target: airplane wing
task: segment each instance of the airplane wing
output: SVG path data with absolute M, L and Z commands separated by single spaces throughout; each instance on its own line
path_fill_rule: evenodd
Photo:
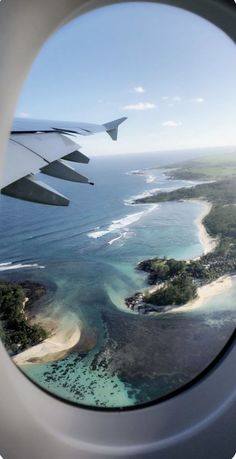
M 69 205 L 69 200 L 64 196 L 35 177 L 38 172 L 62 179 L 77 182 L 92 184 L 86 177 L 78 173 L 67 161 L 86 164 L 90 159 L 79 151 L 80 146 L 73 140 L 73 136 L 78 134 L 84 136 L 92 135 L 101 132 L 107 132 L 113 140 L 117 140 L 118 126 L 128 118 L 124 117 L 102 125 L 85 123 L 27 119 L 16 118 L 13 123 L 8 143 L 5 165 L 4 164 L 0 185 L 0 189 L 2 194 L 24 200 L 46 204 L 64 206 Z

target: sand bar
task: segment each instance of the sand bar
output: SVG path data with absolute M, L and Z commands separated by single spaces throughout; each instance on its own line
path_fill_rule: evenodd
M 67 313 L 66 320 L 63 319 L 55 320 L 49 317 L 45 317 L 39 316 L 34 322 L 39 324 L 49 331 L 51 336 L 41 343 L 30 348 L 20 353 L 13 357 L 13 361 L 18 365 L 21 365 L 37 363 L 44 363 L 56 360 L 63 357 L 73 348 L 78 344 L 81 334 L 80 324 L 78 318 L 73 312 L 68 315 Z

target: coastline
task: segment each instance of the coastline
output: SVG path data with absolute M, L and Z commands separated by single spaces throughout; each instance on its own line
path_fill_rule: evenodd
M 221 293 L 226 289 L 232 287 L 232 276 L 227 273 L 221 275 L 219 278 L 209 283 L 197 288 L 197 297 L 182 305 L 172 307 L 163 312 L 171 313 L 174 312 L 187 312 L 194 309 L 198 309 L 205 305 L 206 302 L 213 297 Z M 213 238 L 209 234 L 204 224 L 204 219 L 212 211 L 213 204 L 207 200 L 200 198 L 183 199 L 186 201 L 194 203 L 201 203 L 204 207 L 201 213 L 194 221 L 194 223 L 198 230 L 198 236 L 204 252 L 199 256 L 185 261 L 188 263 L 194 262 L 199 260 L 206 255 L 214 252 L 220 242 L 218 237 Z M 126 299 L 126 304 L 128 308 L 135 312 L 139 311 L 143 314 L 156 312 L 153 304 L 146 303 L 145 307 L 145 299 L 143 302 L 143 291 L 149 294 L 153 294 L 164 287 L 165 283 L 163 282 L 156 284 L 156 283 L 149 288 L 135 294 L 129 298 Z M 150 306 L 151 310 L 147 311 Z
M 60 319 L 58 320 L 50 318 L 42 318 L 36 317 L 35 324 L 41 325 L 49 332 L 50 336 L 39 344 L 35 345 L 13 357 L 13 361 L 18 365 L 32 364 L 37 363 L 45 363 L 57 360 L 63 357 L 80 342 L 81 334 L 81 330 L 76 315 L 72 313 L 74 319 L 69 324 Z M 213 296 L 218 294 L 223 290 L 231 285 L 231 280 L 230 276 L 223 276 L 210 284 L 199 287 L 197 292 L 198 298 L 177 308 L 175 307 L 167 312 L 182 312 L 187 311 L 201 307 L 207 300 Z M 208 234 L 203 222 L 205 218 L 210 212 L 212 208 L 212 204 L 208 201 L 200 198 L 201 199 L 186 199 L 186 201 L 201 203 L 204 208 L 198 217 L 193 221 L 198 230 L 199 240 L 203 248 L 203 255 L 209 254 L 207 253 L 214 251 L 219 241 Z M 131 313 L 137 313 L 122 304 L 118 305 L 113 301 L 116 306 L 123 311 Z M 149 291 L 151 293 L 160 288 L 162 285 L 152 286 Z M 193 260 L 201 259 L 200 256 Z
M 191 199 L 187 201 L 194 202 L 199 202 L 203 204 L 205 208 L 203 210 L 200 215 L 196 218 L 194 222 L 198 229 L 199 240 L 203 248 L 203 255 L 205 255 L 213 251 L 214 251 L 218 244 L 218 240 L 214 238 L 211 237 L 208 233 L 203 223 L 203 222 L 205 218 L 210 212 L 212 208 L 212 203 L 209 202 L 205 200 L 193 199 Z M 200 255 L 199 257 L 194 258 L 194 260 L 200 259 Z
M 176 307 L 166 313 L 178 313 L 187 312 L 199 309 L 204 306 L 207 301 L 214 297 L 224 292 L 224 291 L 232 286 L 232 276 L 228 275 L 225 275 L 210 283 L 205 285 L 198 288 L 197 293 L 197 298 L 189 302 L 182 306 Z
M 15 364 L 21 366 L 26 364 L 45 363 L 57 360 L 63 357 L 79 343 L 81 335 L 81 327 L 77 317 L 72 311 L 69 316 L 67 313 L 66 319 L 60 318 L 60 320 L 38 315 L 32 322 L 42 326 L 50 333 L 49 337 L 40 343 L 14 356 L 13 360 Z

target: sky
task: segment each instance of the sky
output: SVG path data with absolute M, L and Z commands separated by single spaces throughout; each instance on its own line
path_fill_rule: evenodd
M 84 153 L 91 155 L 172 150 L 206 147 L 236 145 L 236 131 L 235 127 L 236 105 L 235 77 L 236 73 L 236 50 L 235 45 L 226 34 L 207 21 L 182 9 L 164 5 L 148 3 L 127 3 L 104 7 L 75 19 L 55 33 L 46 43 L 35 60 L 21 94 L 16 113 L 17 116 L 45 119 L 91 122 L 101 124 L 126 115 L 129 119 L 120 127 L 118 142 L 112 142 L 106 133 L 88 137 L 79 137 L 79 142 Z

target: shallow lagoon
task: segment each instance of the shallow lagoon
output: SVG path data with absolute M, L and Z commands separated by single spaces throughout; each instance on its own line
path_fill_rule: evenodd
M 194 220 L 202 211 L 203 204 L 187 202 L 131 206 L 130 199 L 135 195 L 150 192 L 155 189 L 166 189 L 194 185 L 185 181 L 169 181 L 161 170 L 150 169 L 143 175 L 129 174 L 134 169 L 158 165 L 157 156 L 146 157 L 106 159 L 106 170 L 102 159 L 96 159 L 90 173 L 96 178 L 96 194 L 90 189 L 68 184 L 67 194 L 71 194 L 72 204 L 64 213 L 62 209 L 51 209 L 1 197 L 1 225 L 8 224 L 8 233 L 4 236 L 0 251 L 2 263 L 11 262 L 22 265 L 20 269 L 6 271 L 2 265 L 1 277 L 11 279 L 31 279 L 48 284 L 49 292 L 39 306 L 40 310 L 46 310 L 64 316 L 70 311 L 75 312 L 82 324 L 82 341 L 72 353 L 62 360 L 48 364 L 27 365 L 22 368 L 32 379 L 51 392 L 68 400 L 85 405 L 109 408 L 131 406 L 151 401 L 169 393 L 189 381 L 205 368 L 218 353 L 226 342 L 234 328 L 236 319 L 234 300 L 236 293 L 236 279 L 230 289 L 210 300 L 202 308 L 186 313 L 139 316 L 126 309 L 123 302 L 124 297 L 146 286 L 146 275 L 134 270 L 138 261 L 154 256 L 163 256 L 186 259 L 198 256 L 203 252 Z M 164 158 L 158 162 L 163 164 L 168 159 Z M 24 268 L 26 264 L 39 265 Z M 57 290 L 50 295 L 55 285 Z

